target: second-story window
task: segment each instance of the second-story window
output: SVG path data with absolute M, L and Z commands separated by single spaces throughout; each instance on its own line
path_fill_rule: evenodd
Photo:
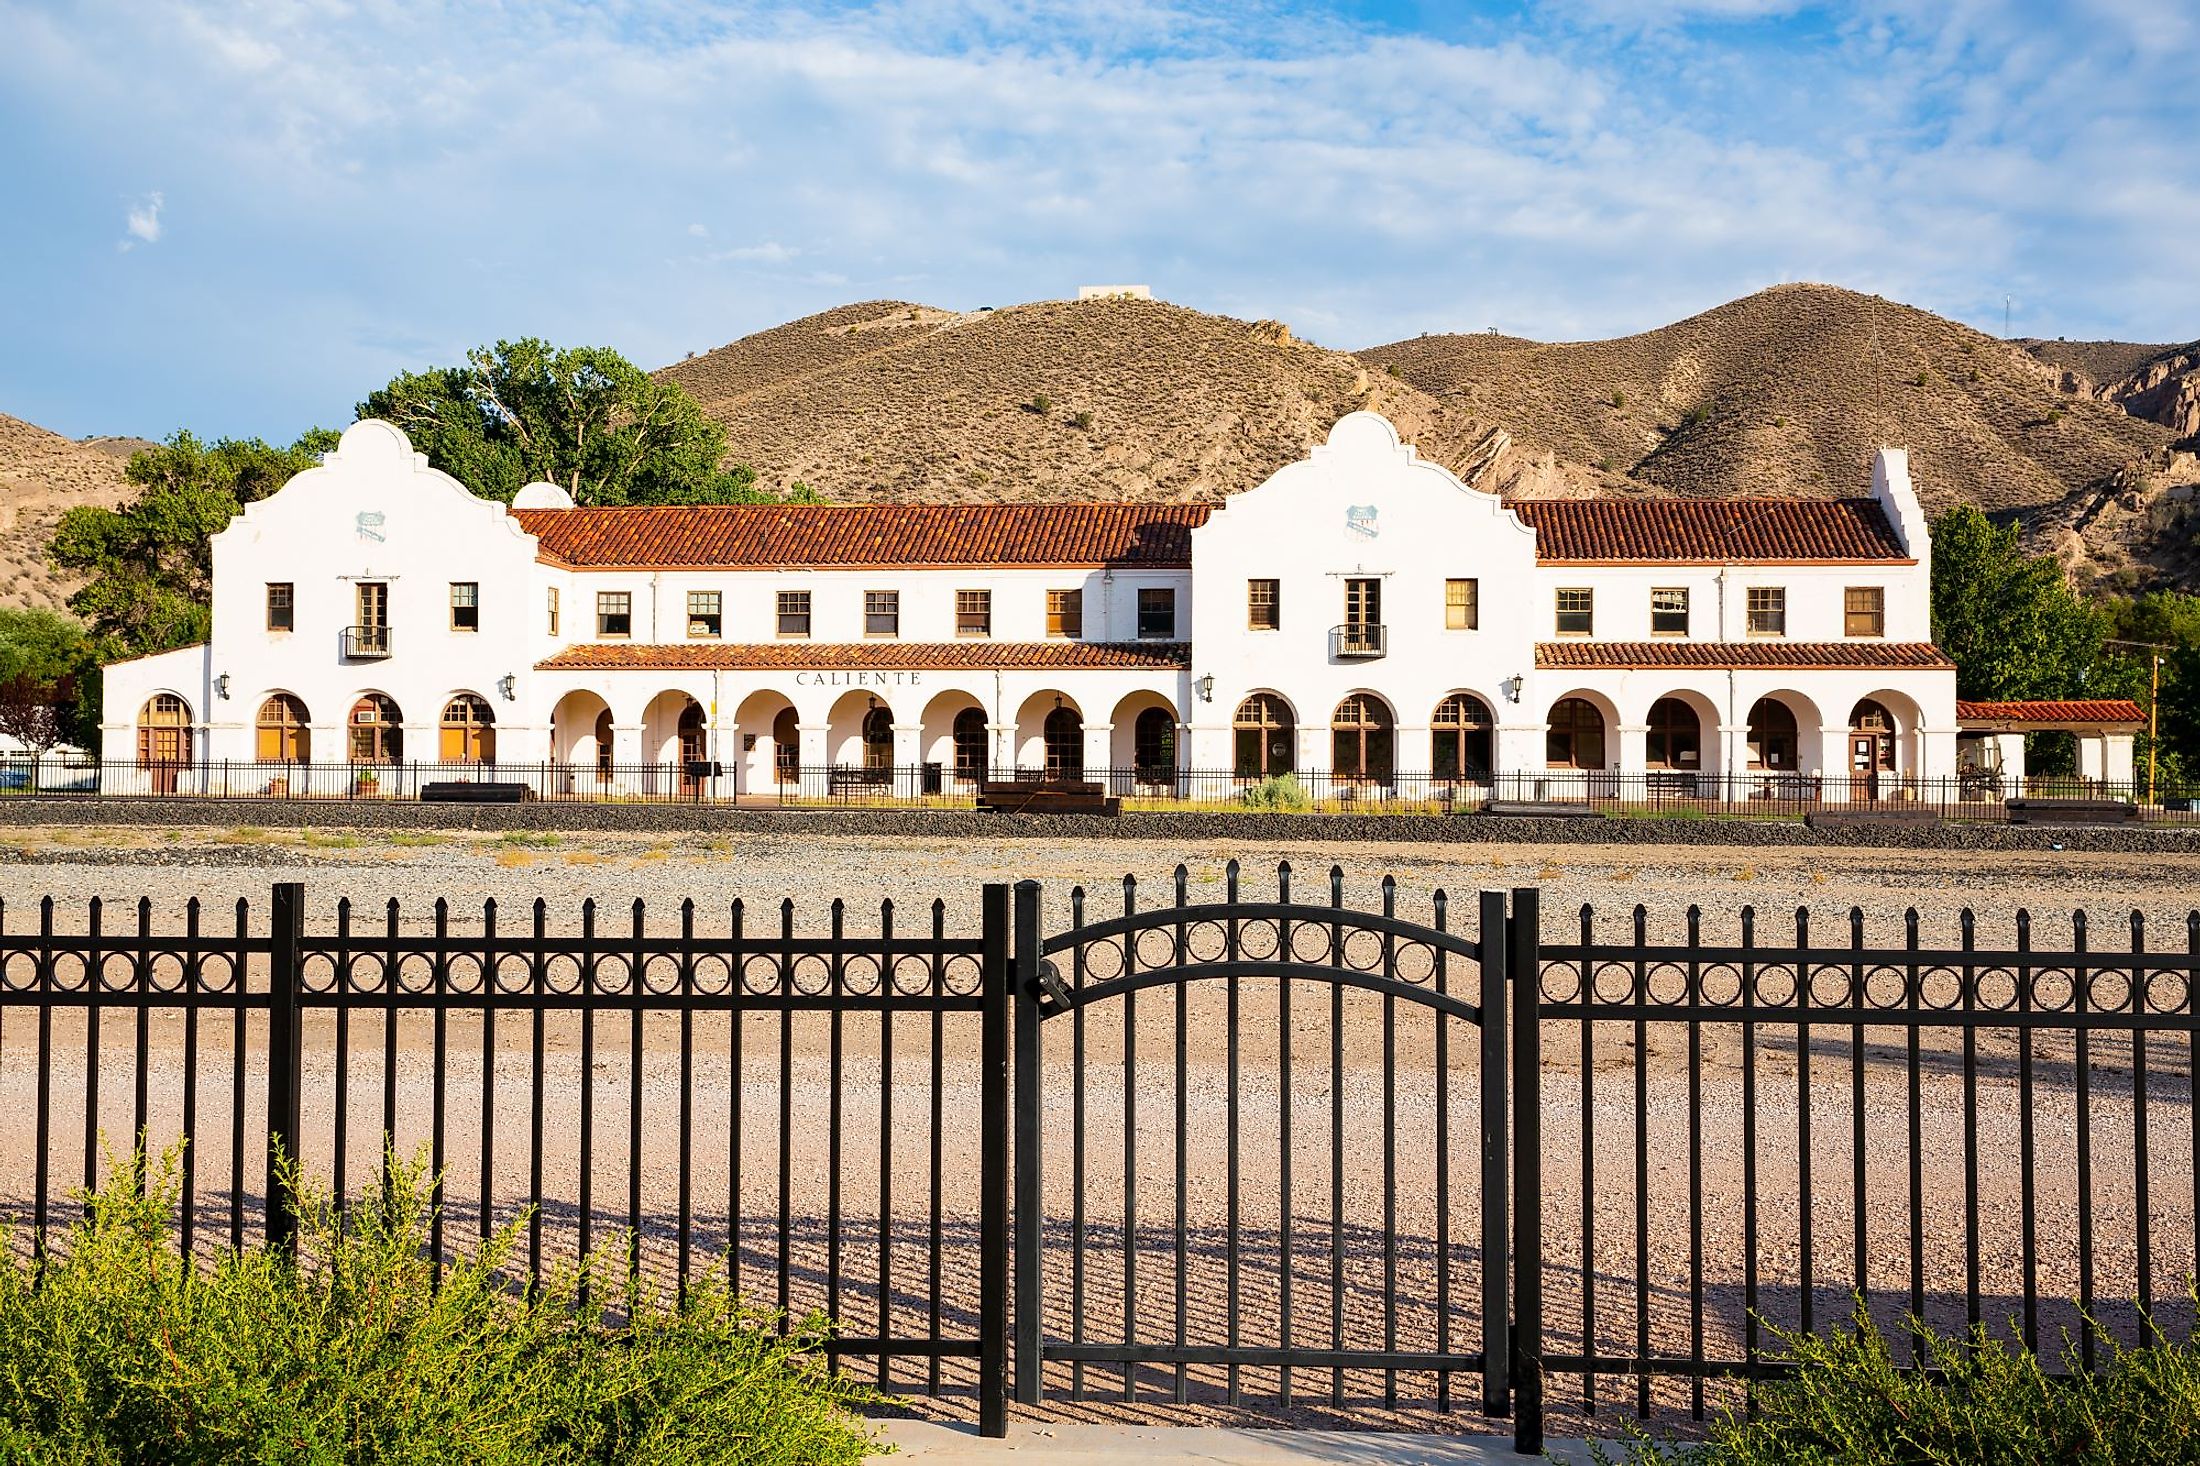
M 899 594 L 897 590 L 874 590 L 864 592 L 865 635 L 879 637 L 893 637 L 899 634 Z
M 956 595 L 956 636 L 989 636 L 991 632 L 991 601 L 990 590 L 957 590 Z
M 547 634 L 554 637 L 560 634 L 560 592 L 558 587 L 550 585 L 547 589 Z
M 1175 598 L 1173 588 L 1149 588 L 1140 588 L 1138 595 L 1137 634 L 1140 639 L 1168 640 L 1175 636 Z
M 722 636 L 723 625 L 722 610 L 722 593 L 717 591 L 690 591 L 687 595 L 687 635 L 691 638 L 718 638 Z
M 1751 635 L 1785 636 L 1787 628 L 1785 589 L 1781 587 L 1751 587 L 1746 592 L 1747 630 Z
M 1588 588 L 1561 588 L 1556 591 L 1555 631 L 1558 635 L 1593 635 L 1593 591 Z
M 479 630 L 479 586 L 477 582 L 452 582 L 449 587 L 450 601 L 450 630 L 462 632 L 474 632 Z
M 626 637 L 632 634 L 631 594 L 627 592 L 606 592 L 597 594 L 597 606 L 598 636 L 603 637 Z
M 1651 590 L 1650 628 L 1653 635 L 1666 636 L 1687 636 L 1689 629 L 1689 590 L 1685 588 L 1655 588 Z
M 1273 578 L 1252 578 L 1247 581 L 1247 623 L 1249 629 L 1259 631 L 1280 630 L 1280 580 Z
M 294 585 L 287 583 L 267 583 L 266 588 L 266 628 L 270 631 L 288 632 L 294 629 Z
M 1478 629 L 1479 611 L 1478 580 L 1453 578 L 1445 581 L 1445 627 L 1451 630 Z
M 1884 591 L 1883 587 L 1848 587 L 1844 594 L 1844 632 L 1847 637 L 1877 638 L 1885 636 L 1885 614 Z
M 812 596 L 808 590 L 778 591 L 776 599 L 776 633 L 782 637 L 808 637 L 811 632 Z
M 1058 589 L 1047 591 L 1047 636 L 1076 639 L 1082 636 L 1082 589 Z

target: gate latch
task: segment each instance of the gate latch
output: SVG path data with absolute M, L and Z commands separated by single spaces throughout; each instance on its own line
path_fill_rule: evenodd
M 1042 959 L 1037 965 L 1036 974 L 1037 999 L 1043 1016 L 1051 1017 L 1068 1011 L 1073 1005 L 1071 995 L 1051 960 Z

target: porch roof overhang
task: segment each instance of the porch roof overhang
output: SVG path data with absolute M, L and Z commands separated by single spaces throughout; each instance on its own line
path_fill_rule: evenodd
M 1772 639 L 1742 642 L 1674 641 L 1621 642 L 1571 641 L 1538 642 L 1534 662 L 1539 670 L 1658 670 L 1662 669 L 1759 670 L 1817 669 L 1953 670 L 1953 663 L 1932 643 L 1866 642 L 1791 642 Z
M 886 641 L 838 644 L 791 641 L 783 643 L 589 643 L 573 645 L 536 664 L 536 671 L 707 670 L 1049 670 L 1181 670 L 1189 665 L 1188 642 L 1107 643 L 1074 641 L 1004 642 L 974 639 L 960 642 L 934 643 Z
M 2010 732 L 2065 731 L 2085 733 L 2135 733 L 2145 726 L 2145 712 L 2131 699 L 2093 699 L 2089 700 L 1957 701 L 1957 721 L 1962 732 Z

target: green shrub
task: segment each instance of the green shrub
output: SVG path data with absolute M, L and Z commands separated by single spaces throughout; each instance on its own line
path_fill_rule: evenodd
M 1626 1458 L 1637 1466 L 1678 1460 L 1700 1466 L 1756 1466 L 1841 1462 L 1865 1466 L 1980 1462 L 2137 1463 L 2200 1462 L 2200 1346 L 2172 1343 L 2157 1333 L 2143 1348 L 2104 1343 L 2100 1372 L 2086 1373 L 2075 1341 L 2065 1339 L 2061 1361 L 2068 1377 L 2049 1375 L 2037 1356 L 1997 1340 L 1948 1338 L 1913 1325 L 1939 1378 L 1897 1368 L 1888 1340 L 1860 1308 L 1848 1329 L 1813 1336 L 1780 1333 L 1784 1355 L 1798 1367 L 1793 1378 L 1760 1386 L 1754 1420 L 1730 1410 L 1707 1442 L 1676 1451 L 1638 1440 Z
M 1078 429 L 1089 431 L 1093 425 L 1094 419 L 1093 414 L 1088 410 L 1079 410 L 1072 415 L 1071 420 L 1072 425 Z
M 1247 789 L 1241 798 L 1248 809 L 1276 812 L 1307 812 L 1314 806 L 1311 796 L 1294 774 L 1279 774 Z
M 1044 393 L 1035 393 L 1024 405 L 1025 410 L 1042 416 L 1049 414 L 1053 405 L 1049 396 Z
M 826 1375 L 816 1350 L 822 1326 L 812 1319 L 785 1339 L 716 1283 L 695 1284 L 676 1302 L 626 1280 L 623 1264 L 597 1269 L 625 1322 L 578 1301 L 585 1269 L 570 1269 L 529 1295 L 515 1289 L 508 1266 L 523 1223 L 517 1220 L 435 1278 L 425 1256 L 434 1195 L 423 1165 L 392 1164 L 386 1199 L 338 1217 L 328 1196 L 290 1182 L 302 1217 L 297 1255 L 258 1247 L 197 1266 L 178 1255 L 170 1233 L 177 1197 L 175 1151 L 155 1175 L 141 1158 L 119 1166 L 39 1274 L 26 1259 L 0 1265 L 0 1461 L 127 1462 L 861 1462 L 868 1442 L 846 1409 L 860 1394 Z
M 1615 409 L 1624 409 L 1627 401 L 1623 390 L 1615 388 L 1609 394 L 1608 401 L 1610 406 Z

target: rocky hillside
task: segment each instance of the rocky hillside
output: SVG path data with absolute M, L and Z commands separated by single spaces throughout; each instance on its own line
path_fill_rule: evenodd
M 56 576 L 46 563 L 43 550 L 65 510 L 80 503 L 118 505 L 128 494 L 122 471 L 130 454 L 143 445 L 132 439 L 72 440 L 0 414 L 0 606 L 62 608 L 74 585 Z
M 2063 390 L 2120 406 L 2125 412 L 2163 425 L 2180 438 L 2200 437 L 2200 341 L 2179 345 L 2154 345 L 2118 342 L 2076 342 L 2027 339 L 2016 343 L 2037 359 L 2060 371 Z
M 1219 497 L 1250 487 L 1321 440 L 1338 415 L 1363 406 L 1384 411 L 1426 452 L 1472 474 L 1479 434 L 1458 414 L 1412 384 L 1374 372 L 1351 355 L 1302 342 L 1276 323 L 1249 323 L 1152 301 L 1049 302 L 964 314 L 882 300 L 843 308 L 748 337 L 667 368 L 728 430 L 731 458 L 752 465 L 769 487 L 804 482 L 836 500 L 1198 499 Z

